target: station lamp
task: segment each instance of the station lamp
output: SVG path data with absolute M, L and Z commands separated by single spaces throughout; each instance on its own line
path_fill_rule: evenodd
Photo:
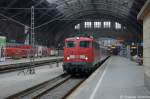
M 131 49 L 136 49 L 138 47 L 134 45 L 133 46 L 132 44 Z
M 113 45 L 112 44 L 111 48 L 114 49 L 117 47 Z

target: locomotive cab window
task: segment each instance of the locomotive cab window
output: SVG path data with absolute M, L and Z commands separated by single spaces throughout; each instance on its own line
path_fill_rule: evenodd
M 75 47 L 75 42 L 73 41 L 67 41 L 66 44 L 67 49 L 68 48 L 72 48 Z
M 90 41 L 80 41 L 80 47 L 83 48 L 89 48 L 90 46 Z

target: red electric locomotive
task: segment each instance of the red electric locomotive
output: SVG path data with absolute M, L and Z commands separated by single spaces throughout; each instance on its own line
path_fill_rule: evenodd
M 65 71 L 70 74 L 74 74 L 73 75 L 77 73 L 81 74 L 90 73 L 96 68 L 97 68 L 98 65 L 101 57 L 100 52 L 100 47 L 98 43 L 93 38 L 83 37 L 72 37 L 74 38 L 69 38 L 65 39 L 64 56 L 64 60 L 63 67 L 64 71 Z

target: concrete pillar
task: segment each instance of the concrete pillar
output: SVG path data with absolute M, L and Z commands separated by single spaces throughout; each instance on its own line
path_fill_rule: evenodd
M 150 0 L 147 0 L 147 1 L 143 7 L 138 15 L 138 20 L 143 20 L 143 54 L 144 62 L 143 60 L 144 64 L 143 62 L 144 66 L 144 79 L 145 85 L 150 91 Z
M 130 45 L 127 45 L 127 50 L 126 48 L 127 52 L 127 58 L 130 59 L 131 59 L 131 52 Z
M 24 29 L 24 34 L 26 34 L 25 42 L 23 43 L 28 44 L 29 44 L 29 33 L 28 33 L 30 29 L 28 28 L 30 27 L 25 26 Z

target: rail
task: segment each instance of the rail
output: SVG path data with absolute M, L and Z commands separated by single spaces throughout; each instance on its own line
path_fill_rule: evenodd
M 0 74 L 10 72 L 21 70 L 26 69 L 30 67 L 31 67 L 31 66 L 30 62 L 26 62 L 24 63 L 19 63 L 15 64 L 3 65 L 0 66 Z M 53 59 L 47 60 L 35 61 L 34 63 L 34 67 L 38 67 L 51 64 L 56 63 L 63 61 L 63 58 L 58 58 L 60 59 Z

